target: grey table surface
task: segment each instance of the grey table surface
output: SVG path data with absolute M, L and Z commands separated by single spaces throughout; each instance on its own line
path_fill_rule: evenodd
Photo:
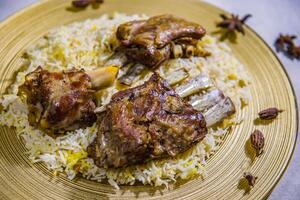
M 297 44 L 300 45 L 300 0 L 253 0 L 249 1 L 245 0 L 206 0 L 209 2 L 230 12 L 242 15 L 250 13 L 254 16 L 246 23 L 250 26 L 274 49 L 273 43 L 279 33 L 286 33 L 298 35 Z M 300 174 L 298 170 L 300 166 L 300 148 L 299 143 L 300 137 L 298 137 L 297 146 L 291 162 L 286 172 L 281 180 L 268 199 L 275 200 L 295 200 L 300 199 Z M 291 79 L 298 100 L 300 99 L 300 61 L 294 60 L 292 61 L 281 54 L 277 54 L 287 71 Z M 39 0 L 0 0 L 0 21 L 5 20 L 6 17 L 31 4 Z M 300 102 L 298 101 L 298 108 L 300 108 Z

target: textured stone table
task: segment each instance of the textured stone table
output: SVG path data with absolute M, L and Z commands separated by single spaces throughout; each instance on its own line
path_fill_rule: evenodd
M 274 49 L 273 44 L 279 33 L 284 33 L 295 34 L 299 37 L 296 42 L 300 45 L 300 0 L 253 0 L 249 1 L 245 0 L 206 0 L 209 2 L 228 11 L 242 15 L 250 13 L 254 16 L 246 23 L 249 25 Z M 300 147 L 299 145 L 300 137 L 298 137 L 297 146 L 293 157 L 288 169 L 270 197 L 271 200 L 296 200 L 300 199 L 300 172 L 298 172 L 300 165 Z M 281 54 L 277 54 L 280 59 L 287 70 L 293 85 L 298 99 L 300 99 L 300 61 L 292 61 Z M 0 20 L 4 20 L 8 16 L 20 9 L 38 0 L 0 0 Z M 298 103 L 298 108 L 299 107 L 299 100 Z

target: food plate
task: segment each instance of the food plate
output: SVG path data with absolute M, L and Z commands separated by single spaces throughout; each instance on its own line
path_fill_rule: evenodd
M 255 32 L 246 27 L 246 36 L 238 35 L 238 42 L 234 44 L 228 43 L 233 50 L 234 55 L 243 63 L 251 76 L 252 82 L 250 89 L 252 99 L 246 108 L 237 112 L 238 117 L 244 120 L 242 124 L 235 127 L 231 133 L 227 135 L 220 149 L 207 162 L 207 175 L 206 179 L 197 178 L 187 181 L 179 181 L 168 188 L 138 185 L 130 186 L 122 186 L 120 190 L 115 189 L 106 183 L 99 183 L 79 178 L 71 181 L 64 175 L 55 176 L 42 164 L 32 164 L 27 155 L 25 146 L 17 137 L 13 130 L 6 127 L 1 127 L 0 144 L 0 199 L 81 199 L 85 198 L 94 199 L 126 199 L 138 197 L 142 199 L 177 199 L 259 199 L 266 198 L 279 181 L 289 163 L 294 150 L 297 133 L 298 118 L 295 97 L 292 87 L 283 67 L 271 50 Z M 0 24 L 0 42 L 1 46 L 0 53 L 1 95 L 13 80 L 14 74 L 20 66 L 22 61 L 21 57 L 24 49 L 45 34 L 52 28 L 72 22 L 101 16 L 101 14 L 118 12 L 130 14 L 146 14 L 150 16 L 165 13 L 170 13 L 200 23 L 211 33 L 216 31 L 215 25 L 223 11 L 207 3 L 194 0 L 183 1 L 161 0 L 148 1 L 144 0 L 131 0 L 127 1 L 117 0 L 106 1 L 97 9 L 89 7 L 82 11 L 73 10 L 70 6 L 70 1 L 49 0 L 33 5 L 9 18 Z M 251 132 L 258 127 L 264 134 L 266 139 L 265 152 L 249 166 L 249 157 L 246 145 Z M 271 105 L 285 110 L 277 119 L 267 124 L 258 123 L 256 119 L 259 111 Z M 258 177 L 256 185 L 249 193 L 245 193 L 241 179 L 245 171 L 250 171 Z

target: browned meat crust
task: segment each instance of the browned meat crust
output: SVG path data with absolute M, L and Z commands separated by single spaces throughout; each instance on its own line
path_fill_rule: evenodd
M 96 120 L 96 115 L 94 114 L 95 104 L 93 100 L 93 91 L 91 91 L 91 81 L 88 75 L 82 71 L 75 70 L 64 72 L 50 72 L 39 67 L 36 70 L 28 74 L 25 79 L 25 83 L 20 87 L 20 91 L 25 93 L 27 97 L 27 102 L 29 109 L 29 120 L 30 124 L 43 129 L 49 130 L 52 132 L 60 130 L 72 130 L 92 125 Z
M 197 111 L 190 105 L 184 102 L 167 83 L 155 73 L 147 82 L 140 86 L 130 89 L 118 92 L 113 96 L 111 101 L 107 106 L 105 112 L 101 113 L 99 120 L 99 129 L 97 137 L 93 143 L 88 148 L 89 155 L 94 159 L 96 165 L 100 167 L 123 167 L 144 162 L 150 159 L 174 156 L 188 149 L 193 144 L 203 139 L 207 132 L 206 124 L 201 112 Z
M 161 15 L 159 16 L 152 17 L 147 20 L 141 20 L 133 21 L 122 24 L 118 27 L 117 33 L 117 37 L 120 41 L 126 55 L 130 60 L 136 61 L 149 67 L 153 67 L 157 66 L 170 57 L 170 43 L 173 41 L 177 41 L 176 43 L 180 42 L 180 38 L 185 38 L 184 41 L 190 44 L 192 40 L 201 39 L 205 34 L 205 29 L 201 26 L 195 23 L 186 21 L 186 20 L 169 15 Z

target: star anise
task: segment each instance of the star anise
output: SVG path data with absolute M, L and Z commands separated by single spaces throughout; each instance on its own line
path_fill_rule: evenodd
M 300 46 L 296 46 L 294 42 L 294 41 L 297 37 L 294 35 L 287 35 L 289 34 L 283 35 L 281 33 L 277 39 L 276 38 L 275 45 L 277 52 L 281 51 L 282 52 L 291 59 L 296 59 L 300 60 Z
M 243 26 L 248 18 L 252 16 L 253 15 L 248 14 L 244 16 L 244 17 L 240 19 L 238 15 L 231 14 L 231 18 L 223 14 L 220 14 L 220 16 L 223 20 L 223 21 L 218 23 L 217 26 L 218 27 L 224 28 L 228 30 L 230 32 L 234 32 L 236 31 L 242 33 L 244 36 L 245 32 Z
M 289 46 L 293 46 L 294 42 L 292 41 L 297 38 L 295 35 L 291 35 L 285 34 L 287 35 L 280 34 L 278 38 L 276 39 L 275 44 L 275 45 L 277 52 L 281 51 L 286 52 Z
M 289 45 L 287 52 L 289 56 L 293 59 L 294 58 L 299 60 L 300 58 L 300 46 L 292 45 L 290 47 Z

